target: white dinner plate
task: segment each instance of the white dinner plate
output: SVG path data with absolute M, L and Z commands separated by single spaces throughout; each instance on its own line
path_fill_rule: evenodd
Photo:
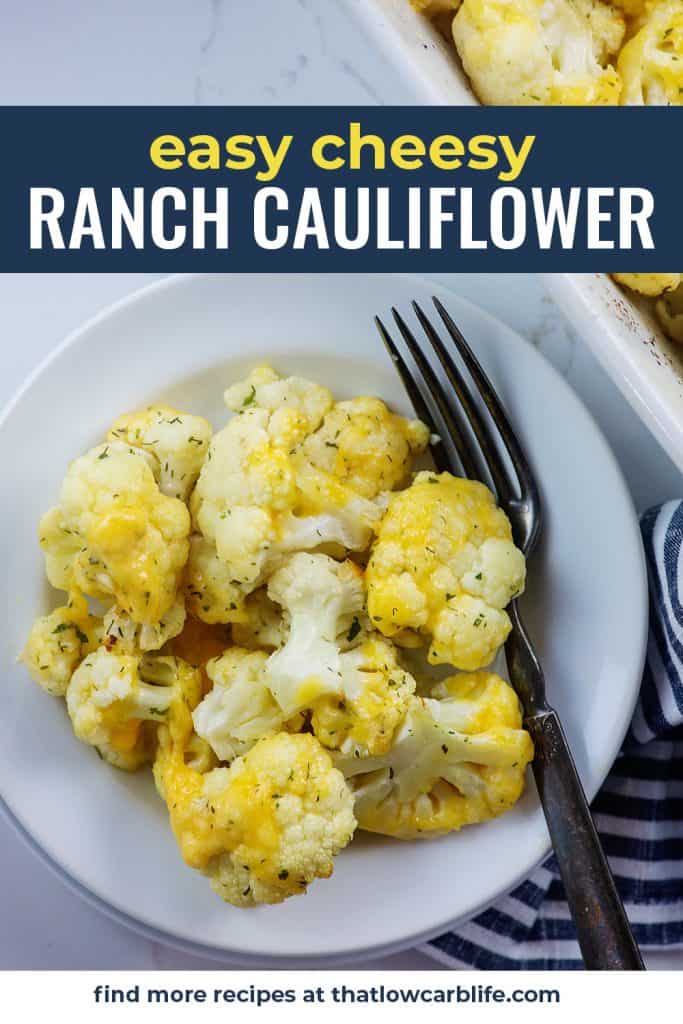
M 532 784 L 518 806 L 503 818 L 435 841 L 403 843 L 360 835 L 340 856 L 332 879 L 313 883 L 308 894 L 275 907 L 235 909 L 219 901 L 204 878 L 183 865 L 149 772 L 129 776 L 100 763 L 94 750 L 74 738 L 62 703 L 44 694 L 15 661 L 34 617 L 54 600 L 46 585 L 37 538 L 38 517 L 54 501 L 68 461 L 101 439 L 110 422 L 123 411 L 161 399 L 223 424 L 222 389 L 264 359 L 282 371 L 308 375 L 330 386 L 339 397 L 377 393 L 402 412 L 410 409 L 371 320 L 397 303 L 407 314 L 411 297 L 428 305 L 434 291 L 451 311 L 496 383 L 531 457 L 542 485 L 546 515 L 543 544 L 531 564 L 524 607 L 546 671 L 550 697 L 562 715 L 586 790 L 594 795 L 618 752 L 635 701 L 643 665 L 647 620 L 646 576 L 636 518 L 620 472 L 597 427 L 568 386 L 536 351 L 509 329 L 445 289 L 409 276 L 213 276 L 169 278 L 115 305 L 80 329 L 32 376 L 0 420 L 4 559 L 5 671 L 0 728 L 0 790 L 8 815 L 64 878 L 114 916 L 156 938 L 251 965 L 295 964 L 297 959 L 348 960 L 410 946 L 473 914 L 523 879 L 548 851 L 548 835 Z

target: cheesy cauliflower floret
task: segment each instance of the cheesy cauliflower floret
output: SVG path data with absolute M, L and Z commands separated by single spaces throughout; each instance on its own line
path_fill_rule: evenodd
M 260 739 L 244 757 L 238 759 L 228 768 L 217 768 L 202 776 L 188 767 L 177 751 L 182 738 L 170 728 L 161 727 L 160 745 L 154 768 L 157 784 L 167 804 L 172 827 L 185 863 L 209 876 L 212 888 L 226 901 L 238 906 L 280 902 L 292 895 L 303 893 L 312 880 L 331 876 L 334 856 L 351 840 L 355 827 L 352 796 L 341 773 L 334 768 L 328 755 L 312 735 L 280 733 Z
M 45 554 L 48 579 L 57 589 L 78 590 L 110 604 L 113 599 L 136 623 L 158 623 L 174 603 L 180 577 L 188 552 L 189 514 L 182 501 L 161 494 L 152 469 L 154 461 L 151 455 L 117 440 L 94 448 L 70 464 L 60 491 L 59 503 L 42 518 L 39 533 L 41 546 Z
M 657 317 L 663 329 L 672 340 L 683 343 L 683 280 L 675 290 L 662 296 L 657 302 L 655 308 Z
M 195 709 L 193 715 L 195 733 L 206 740 L 221 761 L 232 761 L 235 757 L 246 753 L 258 739 L 279 729 L 284 721 L 283 713 L 271 694 L 265 679 L 265 666 L 269 656 L 264 651 L 250 651 L 237 647 L 232 647 L 206 664 L 206 672 L 213 685 L 209 692 Z
M 207 460 L 202 468 L 192 499 L 193 517 L 203 536 L 214 543 L 220 560 L 231 567 L 233 577 L 246 593 L 257 586 L 267 560 L 268 552 L 276 537 L 276 516 L 292 510 L 296 500 L 296 484 L 294 471 L 288 451 L 269 432 L 269 412 L 259 408 L 251 408 L 232 419 L 225 428 L 214 435 Z
M 316 429 L 334 402 L 330 390 L 312 381 L 295 376 L 282 378 L 269 366 L 265 365 L 254 369 L 244 381 L 238 382 L 224 391 L 225 404 L 233 411 L 239 413 L 250 407 L 258 407 L 276 414 L 273 433 L 281 436 L 283 444 L 291 446 L 299 442 L 312 430 Z
M 279 555 L 290 552 L 312 550 L 323 546 L 340 551 L 363 551 L 368 547 L 386 505 L 385 495 L 381 494 L 372 499 L 366 498 L 340 478 L 315 467 L 301 452 L 293 455 L 297 486 L 297 506 L 294 512 L 283 517 L 280 523 Z
M 658 0 L 648 4 L 635 25 L 635 32 L 621 50 L 617 63 L 617 68 L 623 82 L 622 103 L 628 105 L 681 105 L 683 101 L 683 0 Z
M 624 18 L 611 2 L 602 2 L 602 0 L 570 0 L 580 18 L 585 19 L 590 27 L 595 58 L 599 64 L 604 65 L 618 54 L 625 36 L 626 26 Z
M 100 646 L 94 653 L 89 654 L 73 674 L 66 692 L 67 709 L 77 738 L 95 747 L 103 759 L 122 770 L 133 771 L 152 758 L 155 723 L 163 722 L 173 703 L 179 701 L 194 706 L 201 697 L 201 680 L 198 672 L 179 659 L 171 657 L 145 657 L 115 654 Z
M 331 544 L 358 551 L 369 545 L 373 527 L 381 517 L 381 508 L 346 485 L 341 480 L 314 467 L 297 450 L 297 445 L 318 425 L 328 405 L 318 394 L 318 386 L 295 378 L 277 379 L 266 385 L 251 384 L 245 402 L 255 395 L 249 405 L 213 438 L 191 501 L 194 520 L 207 546 L 192 550 L 187 575 L 189 592 L 203 593 L 201 562 L 215 559 L 224 566 L 222 572 L 229 586 L 219 587 L 226 600 L 197 600 L 190 610 L 205 621 L 238 621 L 243 618 L 244 597 L 259 587 L 288 552 Z M 285 402 L 273 410 L 257 405 L 257 401 L 264 403 Z M 243 385 L 235 385 L 234 403 L 241 397 Z M 219 575 L 216 565 L 209 575 Z
M 341 479 L 366 498 L 373 498 L 383 491 L 392 490 L 407 481 L 414 456 L 424 452 L 429 442 L 429 430 L 423 423 L 392 413 L 380 399 L 371 397 L 361 397 L 337 403 L 327 414 L 320 428 L 305 439 L 302 452 L 313 465 Z
M 103 635 L 102 644 L 109 650 L 121 654 L 134 654 L 158 650 L 169 641 L 181 633 L 185 625 L 186 615 L 184 600 L 179 595 L 172 606 L 158 622 L 141 624 L 136 623 L 116 605 L 111 606 L 105 613 L 103 619 Z
M 641 273 L 630 274 L 626 273 L 616 273 L 611 276 L 620 284 L 643 295 L 653 297 L 676 289 L 683 279 L 683 274 Z
M 353 784 L 356 798 L 355 809 L 360 828 L 405 839 L 426 838 L 496 817 L 511 808 L 523 792 L 525 767 L 533 759 L 533 745 L 529 734 L 523 729 L 517 696 L 508 684 L 494 673 L 479 672 L 451 677 L 433 690 L 438 699 L 411 698 L 408 713 L 390 749 L 382 756 L 363 760 L 337 754 L 334 762 Z
M 350 561 L 340 563 L 326 555 L 296 553 L 269 579 L 268 596 L 282 607 L 289 629 L 286 643 L 268 658 L 266 665 L 267 683 L 277 702 L 287 717 L 309 707 L 321 695 L 342 693 L 341 660 L 341 647 L 345 636 L 350 644 L 361 634 L 361 617 L 365 599 L 361 569 Z
M 32 677 L 48 694 L 60 697 L 64 696 L 72 674 L 84 658 L 95 650 L 100 642 L 102 627 L 101 620 L 89 614 L 86 601 L 79 593 L 73 593 L 66 606 L 59 607 L 49 614 L 38 618 L 34 622 L 21 657 Z
M 325 696 L 318 699 L 314 705 L 311 725 L 314 733 L 325 746 L 356 757 L 383 754 L 389 749 L 395 734 L 406 714 L 410 697 L 415 691 L 415 679 L 399 665 L 396 650 L 390 642 L 373 635 L 356 648 L 341 654 L 342 696 Z
M 623 21 L 619 12 L 598 1 L 589 5 L 569 0 L 464 0 L 453 21 L 453 38 L 464 67 L 481 102 L 494 105 L 613 105 L 618 103 L 621 89 L 620 77 L 611 65 L 601 66 L 606 54 L 615 51 L 624 32 Z
M 465 670 L 475 670 L 490 663 L 512 628 L 503 607 L 524 589 L 525 559 L 513 542 L 509 521 L 485 484 L 453 477 L 447 473 L 421 472 L 410 487 L 392 497 L 372 550 L 366 573 L 369 615 L 375 629 L 400 642 L 402 633 L 412 630 L 432 638 L 427 660 L 434 664 L 449 664 Z
M 664 332 L 674 341 L 683 342 L 683 274 L 615 274 L 611 275 L 619 284 L 648 297 L 660 297 L 655 305 L 655 313 Z
M 130 445 L 141 448 L 153 455 L 158 464 L 157 474 L 160 488 L 163 494 L 183 500 L 187 499 L 197 478 L 207 452 L 212 432 L 210 425 L 206 419 L 186 413 L 165 405 L 155 405 L 141 411 L 126 414 L 118 418 L 108 432 L 108 441 L 121 440 Z

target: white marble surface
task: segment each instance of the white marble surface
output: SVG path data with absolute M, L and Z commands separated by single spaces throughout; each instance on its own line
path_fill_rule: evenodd
M 31 5 L 14 5 L 4 20 L 0 56 L 0 93 L 5 103 L 139 103 L 158 104 L 203 103 L 412 103 L 416 98 L 370 44 L 361 39 L 339 0 L 280 0 L 258 5 L 251 0 L 134 0 L 101 0 L 97 5 L 80 0 L 52 0 L 42 4 L 39 18 Z M 216 961 L 194 958 L 147 940 L 113 923 L 73 894 L 32 854 L 6 824 L 0 820 L 0 969 L 216 968 Z M 502 318 L 536 345 L 574 386 L 596 418 L 614 448 L 639 509 L 683 492 L 680 475 L 653 441 L 584 346 L 573 335 L 533 277 L 463 275 L 446 279 L 462 294 Z M 97 310 L 151 278 L 143 275 L 0 276 L 0 308 L 3 312 L 4 344 L 0 352 L 0 404 L 4 404 L 22 380 L 67 332 Z M 408 952 L 372 963 L 390 969 L 437 967 L 419 952 Z M 683 968 L 683 953 L 654 953 L 648 960 L 652 967 Z

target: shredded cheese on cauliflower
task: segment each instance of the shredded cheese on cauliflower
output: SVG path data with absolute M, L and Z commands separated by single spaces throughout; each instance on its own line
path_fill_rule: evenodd
M 34 622 L 21 658 L 41 688 L 64 701 L 75 736 L 114 768 L 130 772 L 151 767 L 184 862 L 207 877 L 216 894 L 239 908 L 281 902 L 332 874 L 334 857 L 351 841 L 357 826 L 403 838 L 444 832 L 500 814 L 518 800 L 532 747 L 511 688 L 491 673 L 452 677 L 435 687 L 422 662 L 409 671 L 404 649 L 429 642 L 429 661 L 467 668 L 488 664 L 510 629 L 504 606 L 524 585 L 524 560 L 512 542 L 509 523 L 485 486 L 423 471 L 410 483 L 413 464 L 431 441 L 426 425 L 394 413 L 377 397 L 360 397 L 336 403 L 327 388 L 299 377 L 282 377 L 268 367 L 258 367 L 224 393 L 233 418 L 214 435 L 207 420 L 160 404 L 117 418 L 103 443 L 70 464 L 56 504 L 41 520 L 40 535 L 49 582 L 68 593 L 67 602 Z M 429 0 L 442 17 L 455 11 L 458 2 Z
M 45 555 L 48 580 L 58 589 L 77 590 L 107 603 L 113 600 L 137 623 L 157 623 L 174 603 L 181 575 L 188 553 L 189 515 L 184 503 L 161 493 L 152 468 L 151 456 L 120 441 L 114 441 L 95 448 L 71 464 L 61 488 L 58 504 L 43 517 L 39 526 L 40 543 Z
M 367 568 L 368 610 L 373 627 L 400 643 L 406 631 L 423 635 L 431 640 L 428 657 L 432 664 L 449 664 L 467 671 L 489 665 L 511 629 L 504 607 L 523 590 L 525 579 L 525 558 L 513 544 L 509 520 L 496 505 L 492 492 L 482 483 L 456 478 L 447 473 L 421 472 L 409 488 L 393 496 L 376 538 Z

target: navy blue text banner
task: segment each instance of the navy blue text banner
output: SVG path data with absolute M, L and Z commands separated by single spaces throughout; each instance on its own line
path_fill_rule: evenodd
M 676 140 L 683 139 L 683 108 L 209 107 L 60 108 L 0 107 L 0 125 L 5 143 L 0 200 L 0 271 L 270 271 L 371 272 L 376 271 L 667 272 L 681 268 L 683 219 Z

